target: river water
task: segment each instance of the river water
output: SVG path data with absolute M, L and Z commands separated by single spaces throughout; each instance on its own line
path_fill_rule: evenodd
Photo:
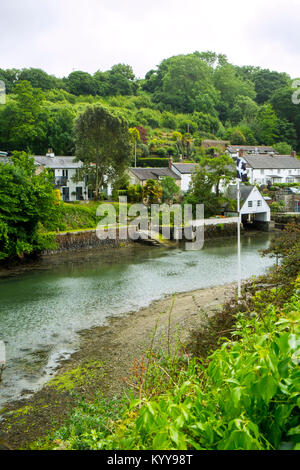
M 167 294 L 188 291 L 232 282 L 236 280 L 237 272 L 236 240 L 232 238 L 205 243 L 204 248 L 198 251 L 185 251 L 182 247 L 170 248 L 147 247 L 137 244 L 132 247 L 119 250 L 103 251 L 99 250 L 56 256 L 43 260 L 31 270 L 0 279 L 0 340 L 5 341 L 7 366 L 0 389 L 0 405 L 38 389 L 52 374 L 59 361 L 67 357 L 78 347 L 79 341 L 78 331 L 98 325 L 103 325 L 109 316 L 117 315 L 144 307 Z M 257 250 L 267 248 L 270 238 L 268 234 L 262 234 L 242 237 L 242 275 L 244 279 L 263 273 L 273 262 L 268 258 L 262 258 Z

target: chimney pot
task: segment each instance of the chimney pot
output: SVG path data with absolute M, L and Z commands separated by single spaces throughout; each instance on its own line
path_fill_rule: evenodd
M 46 156 L 51 157 L 53 158 L 55 155 L 52 149 L 53 148 L 49 148 L 47 153 Z

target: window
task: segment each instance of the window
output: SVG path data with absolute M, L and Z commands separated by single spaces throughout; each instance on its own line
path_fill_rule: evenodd
M 257 204 L 258 207 L 262 205 L 262 201 L 260 199 L 259 201 L 258 199 Z
M 291 183 L 294 182 L 294 178 L 292 177 L 287 177 L 286 180 L 287 183 Z
M 248 201 L 248 207 L 253 207 L 253 202 L 252 201 Z
M 264 169 L 261 169 L 260 171 L 261 175 L 264 175 Z
M 68 178 L 68 170 L 62 170 L 62 174 L 63 178 L 69 179 Z

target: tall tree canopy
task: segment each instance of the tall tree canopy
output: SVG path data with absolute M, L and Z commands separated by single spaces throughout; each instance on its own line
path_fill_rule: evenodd
M 56 78 L 37 68 L 0 70 L 0 80 L 4 81 L 7 92 L 6 106 L 0 105 L 0 150 L 31 150 L 34 154 L 45 153 L 48 147 L 52 147 L 55 153 L 70 155 L 74 152 L 75 144 L 73 129 L 75 119 L 90 104 L 112 107 L 127 120 L 130 127 L 146 127 L 151 141 L 157 129 L 171 133 L 177 131 L 191 134 L 198 154 L 200 139 L 229 139 L 231 143 L 257 145 L 285 142 L 300 151 L 300 106 L 293 103 L 291 97 L 296 90 L 292 87 L 293 82 L 287 74 L 251 66 L 236 66 L 230 63 L 226 56 L 209 51 L 196 53 L 177 55 L 163 60 L 156 68 L 149 71 L 143 79 L 137 79 L 130 65 L 120 63 L 103 72 L 99 70 L 93 74 L 82 71 L 74 71 L 66 78 Z M 176 145 L 171 142 L 166 148 L 156 144 L 156 149 L 162 156 L 166 151 L 174 154 L 170 147 Z M 151 156 L 152 148 L 144 142 L 143 154 Z
M 83 162 L 84 166 L 82 172 L 89 175 L 89 182 L 94 192 L 96 200 L 98 199 L 100 188 L 105 184 L 105 178 L 115 179 L 123 172 L 130 160 L 132 152 L 132 144 L 127 122 L 124 118 L 102 106 L 97 105 L 87 107 L 85 111 L 77 118 L 75 126 L 76 148 L 76 156 Z

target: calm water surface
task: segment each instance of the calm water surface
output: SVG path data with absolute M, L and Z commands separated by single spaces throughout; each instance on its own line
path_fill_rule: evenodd
M 0 337 L 6 344 L 7 368 L 4 373 L 3 382 L 0 388 L 0 404 L 20 396 L 20 394 L 35 390 L 48 379 L 58 361 L 68 356 L 78 345 L 79 339 L 76 333 L 80 330 L 104 324 L 108 317 L 140 308 L 167 294 L 187 291 L 236 281 L 237 266 L 236 245 L 234 238 L 206 243 L 201 251 L 186 251 L 181 248 L 169 249 L 136 245 L 132 248 L 128 248 L 113 252 L 96 251 L 56 256 L 48 260 L 43 260 L 40 265 L 24 273 L 0 279 Z M 272 263 L 271 259 L 261 257 L 258 250 L 266 248 L 269 243 L 270 235 L 262 233 L 256 236 L 244 236 L 242 240 L 242 275 L 244 279 L 264 272 Z

